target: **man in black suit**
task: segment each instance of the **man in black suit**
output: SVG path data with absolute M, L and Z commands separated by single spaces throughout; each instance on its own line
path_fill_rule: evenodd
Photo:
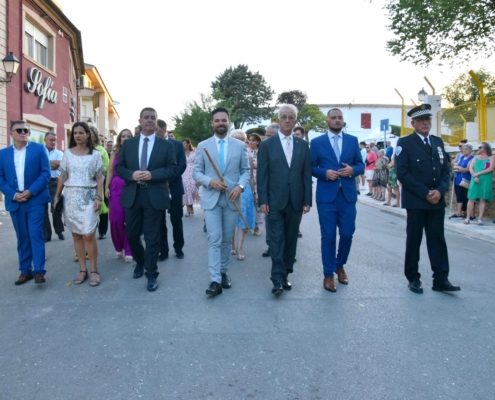
M 145 269 L 148 280 L 147 291 L 155 291 L 158 287 L 157 279 L 158 274 L 157 261 L 160 243 L 160 224 L 164 217 L 165 211 L 170 205 L 168 185 L 167 181 L 174 178 L 177 173 L 177 165 L 172 143 L 155 135 L 157 119 L 157 112 L 152 108 L 147 107 L 141 111 L 139 122 L 142 129 L 140 135 L 125 141 L 119 154 L 119 159 L 116 169 L 118 174 L 126 181 L 121 198 L 121 205 L 125 208 L 126 220 L 126 232 L 133 256 L 136 261 L 133 278 L 141 278 Z M 146 245 L 145 251 L 140 238 L 142 232 Z
M 258 153 L 258 166 L 257 179 L 258 197 L 261 211 L 268 215 L 270 228 L 270 253 L 272 261 L 271 279 L 274 286 L 271 292 L 279 296 L 285 290 L 290 290 L 292 286 L 288 279 L 288 274 L 293 272 L 297 243 L 298 232 L 302 214 L 309 212 L 312 204 L 312 178 L 309 146 L 305 140 L 295 137 L 292 133 L 297 121 L 298 109 L 292 105 L 282 105 L 279 110 L 278 122 L 280 129 L 278 133 L 261 142 Z
M 407 232 L 405 262 L 405 275 L 409 282 L 408 288 L 415 293 L 423 293 L 418 266 L 420 258 L 420 247 L 424 229 L 426 236 L 427 249 L 433 274 L 433 290 L 446 292 L 459 291 L 460 287 L 452 285 L 448 280 L 449 266 L 447 247 L 444 235 L 445 194 L 448 190 L 450 178 L 449 156 L 445 151 L 442 139 L 429 134 L 431 127 L 431 105 L 423 104 L 412 109 L 407 113 L 416 132 L 399 139 L 395 150 L 397 178 L 402 184 L 402 208 L 407 209 Z
M 182 222 L 183 212 L 182 198 L 184 191 L 182 177 L 187 165 L 184 147 L 182 142 L 170 138 L 167 134 L 167 126 L 165 121 L 158 119 L 157 124 L 156 135 L 169 141 L 173 144 L 178 170 L 176 177 L 168 181 L 170 196 L 170 207 L 169 211 L 173 232 L 173 246 L 175 250 L 177 258 L 182 259 L 184 258 L 183 248 L 184 244 L 183 226 Z M 168 232 L 166 224 L 166 214 L 160 226 L 160 253 L 157 261 L 163 261 L 168 258 L 169 252 L 168 237 L 167 239 Z

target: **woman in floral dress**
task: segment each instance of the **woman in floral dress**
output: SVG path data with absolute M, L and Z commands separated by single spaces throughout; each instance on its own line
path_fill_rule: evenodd
M 184 188 L 183 203 L 187 208 L 186 213 L 186 217 L 194 214 L 194 209 L 193 207 L 194 203 L 198 203 L 200 199 L 199 196 L 198 189 L 195 182 L 192 177 L 196 153 L 195 149 L 192 145 L 190 139 L 184 139 L 182 142 L 185 150 L 186 156 L 187 166 L 185 171 L 182 176 L 183 184 Z

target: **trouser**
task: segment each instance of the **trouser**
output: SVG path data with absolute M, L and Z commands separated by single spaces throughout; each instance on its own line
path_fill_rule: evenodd
M 52 233 L 51 225 L 49 215 L 49 208 L 52 215 L 53 223 L 53 227 L 56 234 L 64 232 L 64 226 L 62 220 L 62 212 L 55 211 L 53 208 L 53 204 L 56 191 L 58 183 L 58 178 L 52 179 L 48 182 L 48 187 L 51 198 L 51 202 L 50 205 L 46 204 L 45 206 L 44 219 L 43 232 L 44 230 L 44 239 L 47 240 L 51 239 Z
M 172 196 L 170 203 L 170 209 L 169 211 L 173 237 L 173 246 L 176 253 L 181 252 L 184 246 L 183 223 L 182 221 L 183 213 L 182 196 Z M 166 212 L 160 227 L 160 254 L 169 254 L 168 235 L 168 231 L 166 223 Z

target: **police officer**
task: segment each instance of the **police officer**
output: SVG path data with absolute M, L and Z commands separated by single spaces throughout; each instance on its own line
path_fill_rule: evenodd
M 447 247 L 444 235 L 444 220 L 446 203 L 444 196 L 448 190 L 450 177 L 449 156 L 445 151 L 443 142 L 441 138 L 429 135 L 431 127 L 431 105 L 423 104 L 412 109 L 407 113 L 416 132 L 399 139 L 395 152 L 397 177 L 402 184 L 402 207 L 407 210 L 407 232 L 405 262 L 405 275 L 409 282 L 408 288 L 415 293 L 423 293 L 418 266 L 420 255 L 420 247 L 424 229 L 426 236 L 427 248 L 433 275 L 433 290 L 447 292 L 459 291 L 460 287 L 452 285 L 448 280 L 449 266 Z

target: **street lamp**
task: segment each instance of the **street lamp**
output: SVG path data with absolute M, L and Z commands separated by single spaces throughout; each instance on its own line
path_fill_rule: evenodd
M 419 93 L 418 91 L 418 98 L 419 102 L 424 102 L 424 99 L 427 94 L 428 96 L 428 94 L 424 89 L 423 87 Z
M 0 78 L 0 83 L 9 83 L 12 81 L 12 77 L 16 74 L 20 64 L 19 60 L 17 59 L 13 53 L 14 52 L 9 52 L 9 55 L 8 55 L 2 60 L 7 79 L 4 79 Z

